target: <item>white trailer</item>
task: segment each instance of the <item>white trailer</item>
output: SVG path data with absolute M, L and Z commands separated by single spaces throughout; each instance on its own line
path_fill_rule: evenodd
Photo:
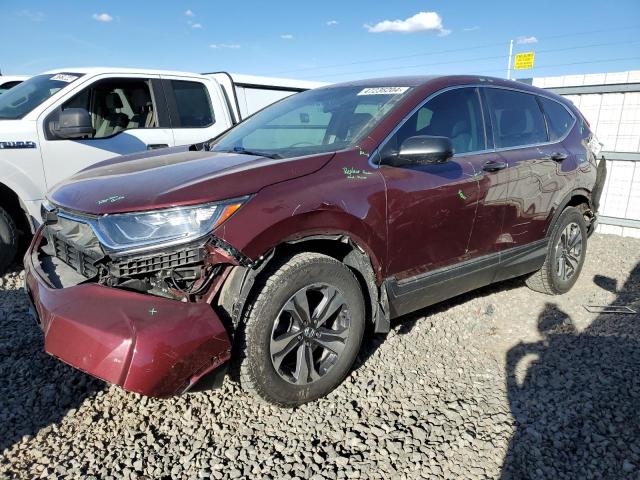
M 51 71 L 30 78 L 0 96 L 0 270 L 12 260 L 16 250 L 17 234 L 32 231 L 40 222 L 40 205 L 46 191 L 57 183 L 76 172 L 93 164 L 111 157 L 154 149 L 200 143 L 215 137 L 257 110 L 284 97 L 323 84 L 218 73 L 204 75 L 182 72 L 116 68 L 69 68 Z

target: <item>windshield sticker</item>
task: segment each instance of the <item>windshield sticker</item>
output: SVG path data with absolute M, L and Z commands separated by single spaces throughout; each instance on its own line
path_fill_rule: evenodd
M 359 96 L 366 95 L 394 95 L 401 94 L 407 91 L 410 87 L 373 87 L 369 88 L 362 89 L 357 95 Z
M 344 174 L 347 179 L 354 180 L 358 179 L 363 180 L 367 179 L 373 172 L 366 170 L 357 169 L 352 167 L 343 167 L 342 169 Z
M 107 203 L 114 203 L 121 200 L 125 198 L 125 196 L 121 195 L 114 195 L 97 201 L 96 203 L 97 205 L 101 205 Z
M 64 83 L 70 83 L 78 79 L 80 77 L 73 75 L 61 73 L 60 73 L 51 77 L 50 80 L 66 82 Z

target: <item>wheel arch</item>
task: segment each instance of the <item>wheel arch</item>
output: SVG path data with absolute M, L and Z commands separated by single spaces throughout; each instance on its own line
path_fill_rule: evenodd
M 11 188 L 7 185 L 0 182 L 0 205 L 9 215 L 14 221 L 19 230 L 24 233 L 28 233 L 33 230 L 33 226 L 29 218 L 28 212 L 19 195 Z
M 580 189 L 575 189 L 566 194 L 558 205 L 554 210 L 552 214 L 546 230 L 546 237 L 550 236 L 553 229 L 563 211 L 568 207 L 578 207 L 583 204 L 587 207 L 583 209 L 583 214 L 591 220 L 587 224 L 589 233 L 591 233 L 591 226 L 595 217 L 593 210 L 591 192 L 585 189 L 579 188 Z
M 255 287 L 260 275 L 266 275 L 267 267 L 275 264 L 283 259 L 300 252 L 312 252 L 326 255 L 342 262 L 354 273 L 360 285 L 365 300 L 366 316 L 375 333 L 385 333 L 389 331 L 390 321 L 388 302 L 385 289 L 377 282 L 372 259 L 361 243 L 346 234 L 341 233 L 329 234 L 309 234 L 302 237 L 281 242 L 260 258 L 263 260 L 251 266 L 235 266 L 219 292 L 217 304 L 224 311 L 234 331 L 241 321 L 247 304 L 256 292 Z

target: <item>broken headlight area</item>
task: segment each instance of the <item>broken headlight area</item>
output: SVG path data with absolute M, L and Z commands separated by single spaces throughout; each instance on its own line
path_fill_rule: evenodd
M 210 236 L 187 244 L 176 245 L 135 254 L 116 254 L 105 251 L 89 222 L 84 222 L 80 219 L 67 217 L 62 214 L 47 221 L 43 228 L 38 255 L 39 265 L 53 287 L 62 288 L 88 282 L 92 282 L 114 288 L 120 288 L 183 301 L 196 301 L 205 296 L 216 278 L 226 266 L 242 264 L 244 260 L 233 248 Z

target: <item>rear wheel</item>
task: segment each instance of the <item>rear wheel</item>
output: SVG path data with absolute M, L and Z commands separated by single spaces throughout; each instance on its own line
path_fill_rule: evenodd
M 18 233 L 16 224 L 6 211 L 0 207 L 0 273 L 4 272 L 14 260 L 18 249 Z
M 364 302 L 358 281 L 348 267 L 329 256 L 312 253 L 302 253 L 293 256 L 267 276 L 247 310 L 244 330 L 238 333 L 241 385 L 269 402 L 285 406 L 296 406 L 326 395 L 342 382 L 352 366 L 360 347 L 364 330 Z
M 527 286 L 533 290 L 551 295 L 562 294 L 570 290 L 577 280 L 582 268 L 585 259 L 587 244 L 587 232 L 586 223 L 583 215 L 577 208 L 568 207 L 561 214 L 550 237 L 547 255 L 543 266 L 526 280 Z

